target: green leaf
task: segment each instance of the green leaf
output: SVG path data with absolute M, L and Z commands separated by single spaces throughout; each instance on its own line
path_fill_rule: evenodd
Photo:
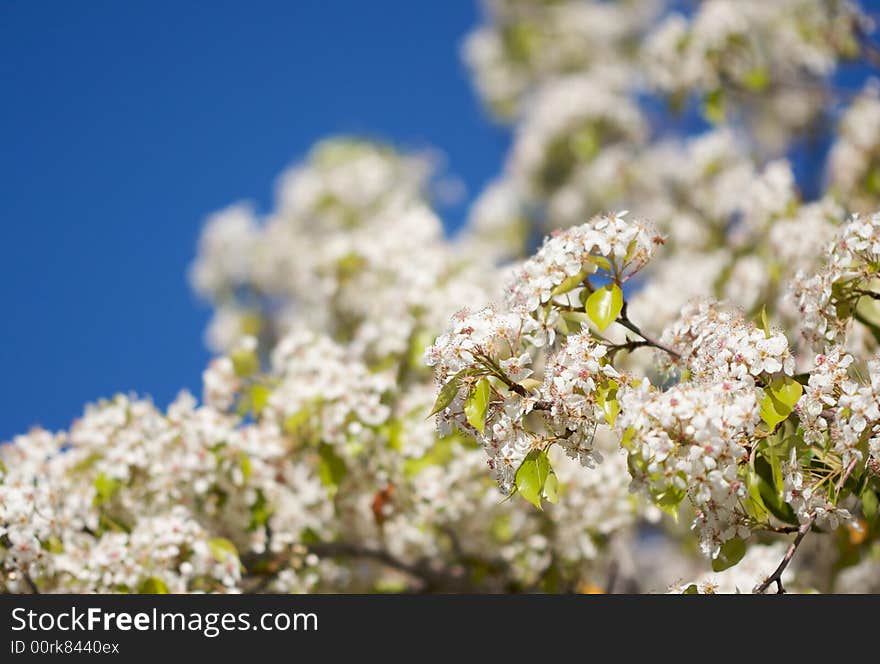
M 310 414 L 309 408 L 303 408 L 298 411 L 286 417 L 283 423 L 283 428 L 284 432 L 290 435 L 294 434 L 309 420 Z
M 612 268 L 611 264 L 606 257 L 593 255 L 588 259 L 599 269 L 601 269 L 607 272 L 612 272 Z
M 241 469 L 242 475 L 245 481 L 246 481 L 251 477 L 252 473 L 252 464 L 250 458 L 246 452 L 241 451 L 238 458 L 239 460 L 239 468 Z
M 530 378 L 525 378 L 518 383 L 518 384 L 528 391 L 536 389 L 542 385 L 542 381 L 536 379 Z
M 584 312 L 576 311 L 562 311 L 560 314 L 560 326 L 562 333 L 566 335 L 579 333 L 584 325 L 589 319 L 588 315 Z
M 871 487 L 865 487 L 860 496 L 861 500 L 862 513 L 869 523 L 873 522 L 877 517 L 880 506 L 880 502 L 876 493 Z
M 682 594 L 690 595 L 691 594 L 699 594 L 699 592 L 698 588 L 696 584 L 691 584 L 685 588 L 682 592 Z
M 515 484 L 518 491 L 523 497 L 539 509 L 543 509 L 541 502 L 542 496 L 545 497 L 545 485 L 550 475 L 554 474 L 545 450 L 532 450 L 525 458 L 517 470 L 515 477 Z M 552 492 L 556 492 L 557 484 L 550 487 Z
M 250 508 L 251 516 L 251 520 L 249 524 L 249 530 L 253 531 L 267 524 L 271 514 L 271 509 L 265 496 L 262 490 L 258 488 L 257 493 L 256 500 Z
M 771 336 L 770 327 L 766 311 L 766 306 L 762 306 L 760 313 L 757 318 L 755 322 L 756 326 L 760 329 L 765 333 L 765 338 L 769 338 Z
M 635 431 L 634 427 L 628 427 L 624 432 L 621 438 L 621 442 L 620 443 L 622 448 L 628 450 L 632 451 L 635 449 L 633 443 L 635 436 Z
M 489 381 L 484 377 L 477 383 L 468 396 L 465 402 L 464 409 L 468 422 L 483 435 L 485 429 L 485 422 L 487 407 L 490 401 L 491 389 Z
M 723 124 L 726 116 L 724 94 L 723 89 L 717 88 L 706 93 L 703 100 L 703 113 L 707 120 L 714 124 Z
M 234 544 L 228 539 L 221 537 L 216 537 L 208 540 L 208 547 L 211 554 L 218 562 L 224 563 L 230 555 L 237 558 L 239 554 Z
M 96 507 L 104 504 L 111 500 L 115 493 L 121 488 L 122 484 L 120 480 L 108 476 L 102 472 L 94 479 L 94 486 L 96 491 L 96 495 L 93 502 Z
M 771 430 L 787 418 L 800 398 L 803 392 L 802 384 L 792 378 L 785 376 L 773 380 L 765 390 L 765 396 L 761 404 L 761 417 Z
M 267 404 L 272 391 L 267 386 L 260 384 L 253 384 L 250 389 L 250 407 L 254 415 L 257 416 L 261 413 Z
M 799 524 L 797 517 L 790 505 L 783 500 L 783 487 L 781 483 L 777 484 L 774 480 L 774 475 L 780 474 L 778 460 L 775 456 L 769 461 L 762 456 L 758 456 L 755 460 L 755 477 L 751 478 L 751 482 L 755 484 L 763 504 L 775 517 L 788 524 L 795 525 Z
M 599 151 L 600 145 L 597 129 L 593 125 L 588 125 L 575 133 L 570 139 L 570 146 L 575 155 L 580 159 L 584 161 L 589 161 L 593 159 Z
M 742 80 L 743 86 L 751 92 L 757 93 L 764 92 L 770 83 L 770 76 L 768 70 L 763 67 L 755 67 L 746 73 Z
M 670 515 L 677 523 L 679 515 L 679 507 L 686 494 L 684 490 L 675 487 L 671 487 L 654 497 L 656 505 Z
M 583 271 L 567 278 L 552 290 L 551 297 L 562 295 L 571 291 L 580 286 L 586 277 L 588 276 L 587 273 Z
M 751 467 L 747 480 L 749 498 L 746 502 L 746 507 L 749 515 L 761 522 L 770 516 L 770 512 L 764 502 L 761 492 L 761 482 L 763 481 Z
M 337 455 L 332 445 L 323 442 L 318 449 L 320 459 L 319 466 L 319 475 L 323 484 L 335 493 L 346 474 L 347 470 L 344 460 Z
M 63 543 L 57 536 L 53 535 L 47 538 L 46 540 L 41 542 L 41 548 L 51 553 L 55 554 L 64 553 L 64 548 Z
M 143 594 L 169 594 L 169 589 L 162 579 L 152 576 L 144 580 L 140 585 L 138 589 L 138 593 Z
M 462 379 L 469 375 L 474 375 L 478 370 L 473 367 L 468 367 L 455 374 L 441 389 L 436 400 L 429 417 L 435 415 L 449 406 L 457 395 L 460 388 L 460 384 Z
M 555 504 L 558 502 L 559 488 L 558 478 L 552 469 L 544 484 L 543 492 L 543 497 L 550 503 Z
M 586 312 L 600 332 L 605 330 L 618 316 L 622 310 L 623 304 L 623 294 L 618 284 L 610 284 L 593 292 L 587 299 L 585 307 Z
M 260 365 L 259 358 L 254 350 L 238 349 L 231 353 L 229 357 L 233 364 L 234 369 L 237 376 L 244 378 L 252 375 L 259 371 Z
M 600 386 L 597 390 L 598 403 L 602 407 L 605 419 L 609 426 L 613 426 L 620 411 L 620 405 L 616 398 L 618 387 L 617 381 L 610 380 L 605 384 Z
M 716 572 L 720 572 L 735 565 L 742 559 L 746 552 L 746 546 L 744 541 L 739 538 L 734 538 L 727 541 L 722 545 L 718 556 L 712 562 L 712 569 Z

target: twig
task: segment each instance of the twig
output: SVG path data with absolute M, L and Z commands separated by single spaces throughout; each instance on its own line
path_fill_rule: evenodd
M 637 340 L 627 339 L 627 343 L 609 344 L 608 349 L 609 347 L 608 356 L 609 360 L 613 360 L 617 353 L 621 351 L 631 352 L 637 348 L 651 346 L 652 344 L 646 340 Z
M 787 550 L 782 560 L 775 570 L 753 589 L 753 593 L 758 594 L 763 594 L 771 584 L 776 583 L 779 595 L 785 592 L 781 576 L 791 561 L 791 560 L 798 547 L 806 535 L 812 527 L 817 517 L 817 513 L 814 511 L 807 521 L 800 526 L 797 531 L 797 535 Z M 853 458 L 849 464 L 836 485 L 835 490 L 838 494 L 857 464 L 857 459 Z
M 524 398 L 528 398 L 529 394 L 525 387 L 509 378 L 503 370 L 493 361 L 491 357 L 485 354 L 480 354 L 479 357 L 492 370 L 492 374 L 499 379 L 512 391 Z M 552 404 L 546 401 L 536 401 L 533 407 L 534 410 L 551 410 Z
M 30 589 L 32 594 L 41 594 L 36 584 L 29 574 L 23 571 L 22 577 Z
M 616 322 L 620 324 L 641 337 L 648 345 L 664 351 L 679 360 L 681 355 L 676 351 L 660 343 L 654 339 L 648 336 L 636 325 L 629 319 L 627 310 L 628 304 L 624 302 L 621 312 Z
M 624 302 L 621 312 L 615 322 L 619 324 L 641 337 L 643 341 L 636 342 L 631 340 L 625 344 L 617 344 L 623 349 L 631 346 L 632 348 L 645 347 L 653 347 L 663 351 L 676 358 L 680 358 L 680 354 L 673 349 L 660 343 L 655 339 L 647 335 L 634 323 L 629 319 L 627 311 L 628 304 Z M 582 312 L 582 309 L 569 305 L 553 302 L 552 305 L 564 311 Z

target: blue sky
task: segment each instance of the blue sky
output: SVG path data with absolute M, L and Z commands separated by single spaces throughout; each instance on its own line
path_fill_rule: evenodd
M 382 137 L 410 147 L 437 146 L 447 153 L 450 169 L 465 180 L 471 198 L 499 168 L 508 140 L 506 132 L 490 124 L 476 101 L 458 54 L 460 39 L 479 19 L 474 1 L 416 2 L 409 0 L 258 2 L 48 2 L 41 0 L 0 0 L 0 191 L 4 237 L 0 245 L 0 370 L 0 442 L 38 423 L 54 429 L 66 427 L 88 401 L 121 391 L 148 394 L 163 406 L 183 387 L 199 390 L 200 373 L 208 357 L 201 335 L 209 312 L 192 294 L 185 277 L 205 215 L 236 200 L 249 199 L 264 209 L 269 205 L 275 176 L 322 136 L 342 132 Z M 454 223 L 463 217 L 464 203 L 442 212 Z
M 201 371 L 209 357 L 201 337 L 210 312 L 192 293 L 185 277 L 206 215 L 237 200 L 253 200 L 261 210 L 270 206 L 274 178 L 319 138 L 340 133 L 374 136 L 416 149 L 435 145 L 447 154 L 449 170 L 464 179 L 469 194 L 457 205 L 440 211 L 451 227 L 461 223 L 469 200 L 499 171 L 509 140 L 508 132 L 492 124 L 479 106 L 459 56 L 460 40 L 479 19 L 476 0 L 310 0 L 194 1 L 0 0 L 0 217 L 4 234 L 0 243 L 0 442 L 37 424 L 54 429 L 67 427 L 87 402 L 122 391 L 150 395 L 163 407 L 183 387 L 199 392 Z M 794 156 L 799 180 L 810 195 L 817 189 L 824 146 L 800 148 Z M 856 90 L 867 73 L 863 66 L 841 70 L 837 82 Z M 880 0 L 863 0 L 862 6 L 878 15 Z

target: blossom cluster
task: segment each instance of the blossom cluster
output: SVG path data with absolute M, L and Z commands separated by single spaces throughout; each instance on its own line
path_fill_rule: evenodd
M 760 421 L 757 393 L 747 384 L 729 380 L 715 383 L 682 383 L 664 392 L 652 390 L 647 382 L 621 393 L 618 423 L 631 450 L 630 460 L 635 486 L 646 489 L 659 503 L 676 507 L 686 493 L 696 512 L 694 528 L 698 531 L 702 550 L 711 557 L 717 557 L 723 544 L 734 537 L 747 538 L 750 534 L 747 516 L 740 507 L 748 488 L 737 470 L 746 453 L 747 442 Z
M 855 214 L 839 228 L 836 237 L 828 249 L 826 262 L 814 271 L 800 270 L 792 284 L 792 295 L 802 319 L 802 333 L 816 348 L 831 342 L 847 342 L 847 334 L 852 331 L 852 318 L 860 318 L 871 326 L 876 319 L 871 300 L 876 299 L 876 276 L 880 263 L 880 213 L 865 217 Z M 855 338 L 854 342 L 859 343 L 861 339 Z

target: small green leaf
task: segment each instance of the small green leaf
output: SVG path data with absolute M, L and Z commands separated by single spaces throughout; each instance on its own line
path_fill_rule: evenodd
M 120 489 L 122 484 L 120 480 L 108 476 L 102 472 L 94 479 L 94 486 L 96 491 L 96 495 L 94 499 L 94 505 L 99 506 L 104 504 L 111 500 L 115 493 Z
M 588 315 L 584 312 L 576 311 L 562 311 L 560 314 L 560 326 L 562 333 L 567 335 L 572 334 L 576 334 L 580 332 L 583 326 L 589 319 Z
M 550 503 L 555 504 L 558 502 L 559 488 L 558 478 L 552 468 L 545 482 L 543 490 L 543 497 Z
M 605 330 L 618 316 L 622 310 L 623 304 L 623 294 L 618 284 L 610 284 L 593 292 L 587 299 L 585 307 L 586 312 L 600 332 Z
M 739 538 L 734 538 L 727 541 L 722 545 L 718 556 L 712 562 L 712 569 L 716 572 L 720 572 L 735 565 L 742 559 L 746 552 L 746 546 L 744 541 Z
M 208 547 L 211 554 L 217 561 L 222 563 L 226 561 L 229 556 L 238 557 L 238 551 L 234 544 L 228 539 L 221 537 L 216 537 L 208 540 Z
M 635 436 L 635 431 L 634 427 L 628 427 L 624 432 L 621 438 L 621 442 L 620 443 L 622 448 L 628 450 L 632 451 L 635 449 L 632 443 L 633 443 Z
M 599 151 L 600 145 L 597 129 L 593 125 L 588 125 L 575 133 L 570 139 L 570 145 L 573 152 L 578 158 L 584 161 L 589 161 L 593 159 Z
M 319 468 L 319 475 L 323 484 L 335 493 L 346 474 L 347 470 L 344 460 L 337 455 L 332 445 L 323 442 L 318 449 L 320 459 Z
M 699 594 L 699 592 L 698 588 L 696 584 L 691 584 L 685 588 L 682 592 L 682 594 L 690 595 L 691 594 Z
M 746 73 L 742 80 L 743 86 L 751 92 L 757 93 L 764 92 L 770 83 L 770 76 L 768 70 L 763 67 L 755 67 Z
M 750 478 L 750 482 L 755 484 L 764 507 L 772 513 L 775 517 L 788 524 L 796 525 L 800 523 L 790 505 L 783 500 L 783 487 L 781 483 L 776 484 L 774 478 L 778 470 L 778 460 L 775 456 L 771 458 L 773 465 L 761 455 L 755 459 L 755 470 L 754 477 Z
M 793 409 L 803 394 L 803 387 L 799 382 L 790 377 L 787 376 L 775 379 L 770 386 L 773 396 L 790 409 Z
M 252 464 L 250 458 L 246 452 L 242 451 L 239 454 L 239 467 L 242 473 L 244 480 L 247 481 L 251 477 L 252 473 Z
M 138 589 L 138 593 L 143 594 L 169 594 L 169 589 L 163 580 L 155 576 L 151 576 L 144 580 L 140 585 Z
M 519 385 L 528 391 L 530 391 L 541 387 L 542 382 L 536 379 L 530 378 L 525 378 L 519 382 Z
M 762 521 L 766 519 L 770 513 L 764 502 L 761 492 L 760 484 L 762 480 L 753 469 L 750 469 L 747 479 L 749 498 L 745 505 L 750 515 L 757 520 Z
M 249 530 L 253 531 L 267 524 L 271 515 L 271 509 L 263 491 L 258 488 L 255 502 L 250 508 L 251 516 L 251 520 L 249 524 Z
M 869 523 L 874 521 L 877 517 L 880 506 L 880 502 L 876 493 L 871 487 L 865 487 L 860 496 L 862 512 L 864 516 Z
M 468 367 L 455 374 L 441 389 L 436 400 L 429 417 L 435 415 L 449 406 L 457 395 L 460 388 L 461 379 L 469 375 L 473 375 L 477 370 L 472 367 Z
M 803 392 L 802 384 L 792 378 L 785 376 L 773 380 L 765 390 L 765 396 L 761 404 L 761 417 L 771 430 L 787 418 L 800 398 Z
M 602 407 L 606 422 L 611 426 L 614 425 L 616 418 L 620 411 L 620 404 L 616 398 L 618 387 L 617 381 L 609 380 L 607 383 L 599 387 L 597 391 L 598 403 Z
M 611 264 L 606 257 L 602 256 L 597 256 L 593 255 L 595 256 L 590 256 L 589 260 L 598 268 L 610 273 L 612 270 Z
M 250 404 L 252 412 L 256 416 L 260 415 L 267 404 L 272 391 L 267 386 L 260 384 L 253 384 L 250 389 Z
M 485 422 L 487 407 L 489 403 L 491 392 L 491 387 L 489 382 L 486 378 L 482 378 L 475 386 L 470 393 L 465 402 L 464 409 L 468 422 L 483 435 L 485 429 Z
M 309 420 L 310 414 L 310 410 L 307 408 L 303 408 L 298 411 L 286 417 L 283 423 L 283 428 L 284 432 L 290 435 L 294 434 Z
M 64 547 L 62 541 L 57 536 L 53 535 L 41 542 L 41 548 L 51 553 L 55 554 L 64 553 Z
M 707 120 L 714 124 L 723 124 L 726 116 L 725 107 L 725 102 L 723 89 L 717 88 L 706 93 L 703 100 L 703 113 Z
M 655 504 L 659 507 L 673 518 L 677 523 L 679 516 L 679 507 L 686 494 L 684 490 L 674 487 L 670 487 L 661 493 L 655 496 Z
M 515 477 L 515 484 L 518 491 L 523 497 L 539 509 L 543 509 L 541 499 L 544 493 L 545 484 L 549 476 L 553 472 L 546 451 L 540 450 L 532 450 L 525 458 L 517 470 Z
M 240 348 L 232 352 L 230 356 L 236 375 L 242 378 L 250 376 L 259 371 L 260 365 L 259 359 L 255 351 Z
M 571 291 L 580 286 L 586 277 L 588 276 L 586 272 L 581 272 L 567 278 L 552 290 L 551 297 L 562 295 Z
M 760 313 L 757 318 L 755 322 L 758 328 L 762 330 L 765 334 L 765 338 L 769 338 L 771 336 L 770 327 L 766 311 L 766 306 L 762 306 Z

